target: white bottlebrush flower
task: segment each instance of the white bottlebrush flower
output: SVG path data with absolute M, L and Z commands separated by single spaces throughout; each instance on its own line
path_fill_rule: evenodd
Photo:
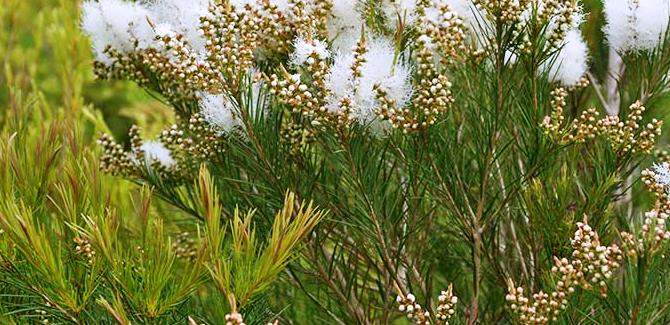
M 109 64 L 110 60 L 103 52 L 106 47 L 110 46 L 120 51 L 124 52 L 132 50 L 134 45 L 135 40 L 139 41 L 141 47 L 149 41 L 150 36 L 153 32 L 148 20 L 151 16 L 150 12 L 142 4 L 118 0 L 102 0 L 98 1 L 87 1 L 82 4 L 82 29 L 90 36 L 97 60 Z
M 564 85 L 569 86 L 577 84 L 587 71 L 588 67 L 588 49 L 579 29 L 572 29 L 567 32 L 562 46 L 553 58 L 548 61 L 544 64 L 543 69 L 548 75 L 551 80 L 557 81 Z
M 319 59 L 324 60 L 330 58 L 330 52 L 326 43 L 317 39 L 313 39 L 309 40 L 303 37 L 298 37 L 294 42 L 294 51 L 291 56 L 291 63 L 298 66 L 307 63 L 312 55 L 316 55 Z
M 153 0 L 148 3 L 148 9 L 152 12 L 156 25 L 161 23 L 170 25 L 175 32 L 183 35 L 192 48 L 198 51 L 204 50 L 206 41 L 200 31 L 200 18 L 209 14 L 209 0 Z
M 332 43 L 334 49 L 343 50 L 348 50 L 352 48 L 360 37 L 362 26 L 364 23 L 360 10 L 359 3 L 357 0 L 335 0 L 332 2 L 331 17 L 328 21 L 327 27 L 329 39 Z
M 222 133 L 231 131 L 235 126 L 239 125 L 239 120 L 236 115 L 238 114 L 237 109 L 234 104 L 230 99 L 230 98 L 223 94 L 212 94 L 204 93 L 200 95 L 200 112 L 207 123 Z
M 670 18 L 670 1 L 666 0 L 604 0 L 604 11 L 607 21 L 607 25 L 603 28 L 610 46 L 620 51 L 624 52 L 636 50 L 650 50 L 659 46 L 662 42 L 666 32 Z
M 253 81 L 259 72 L 253 69 L 248 72 L 246 80 L 251 83 L 247 89 L 241 96 L 239 105 L 233 102 L 230 97 L 224 94 L 199 93 L 199 102 L 200 113 L 208 124 L 221 134 L 232 131 L 235 127 L 243 125 L 240 109 L 248 114 L 249 118 L 254 119 L 263 116 L 264 112 L 267 108 L 267 98 L 263 90 L 263 81 Z
M 401 63 L 396 63 L 395 49 L 391 41 L 384 38 L 374 38 L 367 40 L 367 51 L 364 57 L 365 61 L 360 68 L 361 75 L 356 86 L 353 90 L 351 65 L 354 61 L 354 53 L 340 53 L 335 57 L 333 66 L 326 79 L 327 85 L 333 96 L 329 100 L 329 107 L 335 110 L 340 99 L 347 97 L 351 98 L 354 107 L 353 116 L 362 123 L 369 123 L 376 118 L 374 111 L 377 107 L 377 101 L 374 86 L 378 85 L 387 91 L 390 99 L 394 101 L 399 108 L 406 105 L 411 96 L 412 90 L 410 79 L 410 68 Z
M 643 50 L 656 48 L 661 44 L 665 36 L 670 20 L 670 1 L 666 0 L 640 0 L 637 12 L 637 48 Z
M 171 154 L 171 152 L 162 142 L 158 141 L 146 141 L 141 145 L 140 149 L 144 154 L 145 159 L 148 164 L 154 161 L 159 162 L 162 166 L 167 167 L 171 167 L 176 163 Z
M 658 164 L 654 164 L 651 169 L 654 174 L 654 181 L 658 184 L 663 186 L 667 188 L 670 186 L 670 164 L 665 162 Z
M 604 31 L 610 46 L 618 50 L 625 51 L 629 50 L 634 37 L 633 33 L 635 32 L 633 27 L 635 18 L 630 1 L 626 0 L 604 0 L 604 12 L 607 22 Z

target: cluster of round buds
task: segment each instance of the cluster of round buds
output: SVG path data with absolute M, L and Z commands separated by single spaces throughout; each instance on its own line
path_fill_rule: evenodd
M 148 48 L 126 53 L 119 52 L 109 46 L 104 52 L 113 60 L 109 65 L 99 62 L 94 63 L 96 76 L 102 79 L 125 79 L 133 81 L 142 87 L 161 93 L 167 100 L 177 106 L 184 103 L 193 101 L 198 90 L 196 86 L 189 77 L 195 74 L 200 74 L 200 68 L 196 71 L 169 58 L 167 54 L 154 48 Z M 214 77 L 204 76 L 200 79 L 209 79 Z
M 513 281 L 509 281 L 506 299 L 514 313 L 522 324 L 545 324 L 556 319 L 560 312 L 567 308 L 569 295 L 575 292 L 577 286 L 588 289 L 599 286 L 601 295 L 606 296 L 606 280 L 612 277 L 614 271 L 619 267 L 623 258 L 621 250 L 616 245 L 608 246 L 601 245 L 598 235 L 588 224 L 580 222 L 571 243 L 573 250 L 571 259 L 554 257 L 554 265 L 551 270 L 553 277 L 556 282 L 554 290 L 550 293 L 540 292 L 532 294 L 532 299 L 525 296 L 523 287 L 515 287 Z
M 197 254 L 197 248 L 195 245 L 195 241 L 192 236 L 189 232 L 181 232 L 176 237 L 176 241 L 171 245 L 177 257 L 187 260 L 194 260 Z
M 307 0 L 289 0 L 292 25 L 297 34 L 304 34 L 302 35 L 310 34 L 318 29 L 319 25 L 323 24 L 324 28 L 330 10 L 328 6 L 312 6 L 313 4 L 311 0 L 309 4 Z M 316 9 L 325 15 L 322 19 L 316 19 L 316 17 L 312 16 L 312 9 Z
M 398 310 L 406 315 L 409 320 L 414 324 L 424 325 L 430 324 L 430 313 L 422 308 L 416 301 L 416 299 L 414 295 L 409 292 L 406 296 L 398 295 L 396 301 L 398 304 Z
M 621 232 L 620 234 L 622 245 L 622 247 L 626 253 L 627 256 L 631 257 L 635 257 L 638 253 L 638 251 L 643 251 L 644 249 L 643 243 L 638 239 L 632 233 L 626 232 Z
M 134 152 L 136 152 L 136 158 L 143 158 L 143 153 L 140 149 L 143 143 L 143 141 L 140 135 L 141 130 L 140 130 L 139 126 L 133 124 L 129 130 L 128 135 L 130 139 L 131 149 Z
M 112 60 L 112 64 L 107 64 L 97 61 L 94 62 L 94 72 L 96 77 L 103 80 L 116 79 L 127 79 L 132 80 L 143 86 L 150 86 L 150 79 L 148 76 L 139 66 L 143 61 L 142 55 L 136 52 L 123 53 L 108 45 L 103 51 Z
M 651 242 L 653 247 L 657 246 L 664 240 L 670 239 L 670 232 L 667 228 L 667 222 L 669 215 L 667 210 L 655 211 L 657 210 L 653 210 L 646 213 L 644 219 L 644 224 L 642 227 L 642 238 L 648 238 L 648 241 Z
M 228 84 L 208 92 L 219 92 L 225 89 L 237 89 L 237 82 L 254 64 L 254 51 L 258 48 L 260 35 L 257 27 L 262 19 L 259 12 L 249 7 L 237 9 L 224 2 L 219 4 L 211 4 L 210 9 L 210 15 L 201 18 L 200 30 L 206 40 L 207 62 L 217 71 L 226 76 Z M 221 79 L 221 83 L 226 82 Z
M 575 26 L 574 18 L 580 9 L 578 0 L 561 1 L 557 0 L 547 0 L 543 2 L 544 6 L 544 10 L 539 14 L 541 21 L 552 25 L 553 28 L 551 28 L 547 37 L 549 44 L 551 48 L 556 48 L 560 47 L 564 40 L 567 32 Z
M 237 312 L 232 312 L 230 313 L 225 315 L 225 317 L 226 325 L 246 325 L 241 314 Z
M 345 98 L 340 99 L 337 105 L 338 112 L 333 117 L 336 126 L 341 129 L 347 129 L 350 127 L 353 117 L 351 113 L 353 108 L 353 104 L 351 98 L 347 97 L 343 97 Z
M 605 137 L 616 151 L 622 154 L 631 153 L 651 153 L 661 132 L 662 122 L 655 119 L 643 126 L 640 123 L 645 108 L 639 101 L 630 106 L 630 111 L 625 121 L 621 121 L 618 116 L 609 116 L 599 119 L 599 113 L 593 108 L 583 111 L 579 117 L 573 120 L 567 130 L 562 131 L 560 126 L 563 120 L 562 115 L 567 94 L 562 87 L 552 92 L 553 99 L 552 104 L 553 108 L 551 116 L 546 116 L 541 125 L 545 132 L 561 143 L 583 143 L 601 135 Z
M 580 222 L 571 243 L 573 248 L 573 265 L 582 273 L 578 273 L 582 282 L 581 285 L 586 288 L 593 286 L 599 286 L 601 295 L 606 296 L 606 280 L 610 278 L 615 270 L 620 266 L 620 263 L 623 258 L 622 253 L 617 245 L 607 246 L 601 245 L 598 234 L 587 224 Z
M 44 324 L 49 324 L 50 322 L 47 311 L 42 309 L 36 309 L 34 310 L 35 316 L 39 319 L 39 323 Z
M 520 324 L 545 324 L 549 322 L 552 313 L 548 303 L 549 296 L 541 291 L 533 295 L 534 301 L 532 301 L 524 295 L 524 289 L 521 287 L 514 288 L 513 286 L 507 291 L 506 300 L 510 305 L 511 310 L 517 315 Z
M 641 114 L 645 107 L 641 107 L 641 109 L 635 109 L 631 111 L 625 123 L 620 120 L 618 116 L 608 116 L 598 121 L 597 126 L 598 130 L 608 138 L 615 147 L 620 148 L 625 152 L 632 150 L 632 145 L 635 141 L 635 130 L 639 129 L 638 121 L 642 119 Z
M 362 67 L 367 61 L 365 55 L 368 51 L 368 50 L 364 33 L 358 41 L 354 49 L 354 53 L 353 62 L 350 68 L 352 72 L 352 78 L 351 82 L 354 87 L 354 89 L 362 75 L 361 71 Z
M 599 112 L 594 108 L 589 108 L 581 113 L 579 117 L 573 120 L 566 136 L 563 140 L 564 143 L 574 142 L 577 143 L 582 143 L 595 138 L 599 135 L 598 120 Z
M 584 76 L 582 76 L 575 84 L 568 86 L 568 89 L 572 91 L 579 89 L 582 89 L 588 87 L 590 84 L 588 77 Z
M 134 175 L 137 171 L 137 167 L 134 161 L 124 149 L 122 145 L 115 142 L 111 136 L 107 134 L 103 134 L 97 142 L 102 148 L 103 152 L 100 159 L 100 168 L 105 172 L 114 175 Z
M 259 14 L 262 18 L 256 27 L 260 36 L 259 44 L 267 44 L 263 49 L 265 51 L 271 51 L 276 53 L 285 54 L 290 51 L 295 32 L 292 21 L 284 13 L 279 10 L 275 4 L 270 1 L 261 1 L 261 9 L 259 10 Z
M 411 105 L 404 107 L 397 107 L 396 102 L 392 100 L 386 90 L 378 85 L 374 87 L 376 98 L 379 106 L 376 110 L 377 115 L 383 120 L 388 120 L 394 128 L 400 128 L 406 133 L 425 129 L 434 124 L 441 115 L 445 113 L 454 101 L 451 90 L 452 85 L 445 74 L 439 72 L 435 62 L 435 53 L 430 48 L 429 37 L 418 37 L 416 55 L 418 68 L 416 75 L 418 82 L 415 88 Z
M 514 287 L 514 283 L 510 280 L 508 286 L 509 287 L 506 299 L 512 310 L 517 316 L 520 322 L 524 324 L 545 324 L 551 321 L 556 320 L 559 313 L 567 308 L 568 298 L 575 291 L 575 287 L 579 284 L 580 271 L 574 266 L 572 262 L 565 258 L 559 259 L 554 256 L 554 265 L 551 270 L 553 277 L 557 280 L 554 290 L 550 293 L 546 293 L 542 291 L 532 294 L 532 299 L 527 298 L 522 287 Z
M 437 11 L 437 17 L 426 17 L 425 12 L 426 8 L 420 8 L 421 14 L 420 41 L 424 42 L 424 47 L 431 48 L 435 46 L 437 51 L 442 57 L 443 63 L 447 63 L 451 60 L 460 56 L 466 51 L 465 38 L 465 28 L 462 19 L 447 5 L 433 0 L 430 4 L 432 10 Z
M 499 20 L 502 24 L 513 24 L 520 21 L 524 12 L 527 8 L 530 1 L 528 0 L 473 0 L 473 2 L 479 10 L 484 11 L 489 17 L 493 21 Z
M 329 0 L 311 0 L 309 4 L 310 9 L 309 16 L 313 22 L 314 29 L 318 32 L 320 36 L 324 37 L 328 37 L 328 23 L 331 18 L 331 13 L 333 5 L 333 1 Z
M 190 136 L 187 141 L 181 141 L 182 149 L 195 154 L 204 159 L 222 153 L 224 150 L 224 142 L 220 132 L 208 123 L 202 115 L 198 113 L 195 113 L 189 119 L 187 125 L 181 127 L 187 129 Z
M 399 128 L 404 127 L 406 123 L 405 116 L 411 114 L 410 110 L 406 108 L 398 108 L 395 101 L 389 98 L 387 90 L 378 84 L 373 87 L 374 92 L 375 90 L 376 97 L 378 104 L 376 111 L 377 115 L 383 120 L 388 120 L 394 128 Z M 409 129 L 411 129 L 413 125 L 408 125 Z M 405 131 L 408 131 L 406 127 Z
M 644 218 L 644 223 L 641 229 L 641 234 L 636 237 L 628 233 L 622 233 L 622 238 L 627 239 L 624 243 L 628 245 L 628 255 L 634 255 L 638 252 L 645 251 L 654 252 L 658 250 L 664 242 L 670 239 L 670 232 L 667 227 L 668 219 L 670 215 L 670 163 L 664 161 L 642 171 L 642 180 L 648 190 L 652 192 L 656 197 L 653 210 L 645 213 Z
M 198 60 L 197 55 L 186 41 L 183 35 L 169 31 L 164 33 L 156 38 L 163 44 L 163 49 L 156 51 L 152 49 L 140 53 L 145 53 L 145 58 L 143 63 L 148 66 L 154 72 L 167 77 L 172 77 L 181 82 L 184 86 L 193 91 L 199 90 L 212 91 L 220 89 L 223 82 L 223 77 L 219 71 L 207 61 Z M 207 37 L 211 35 L 204 35 Z
M 167 145 L 179 151 L 186 153 L 188 157 L 196 158 L 203 160 L 215 157 L 225 151 L 225 143 L 220 133 L 216 130 L 197 112 L 189 118 L 185 125 L 173 125 L 161 132 L 160 140 Z
M 290 108 L 292 113 L 301 115 L 303 117 L 308 119 L 313 126 L 319 125 L 323 122 L 331 118 L 324 102 L 326 95 L 326 86 L 322 87 L 318 86 L 311 88 L 301 81 L 299 74 L 290 74 L 284 70 L 284 78 L 279 78 L 275 73 L 269 77 L 270 93 L 275 96 L 280 102 L 285 104 Z
M 76 237 L 72 240 L 76 243 L 75 249 L 75 253 L 82 256 L 86 258 L 88 263 L 91 264 L 95 255 L 95 251 L 93 249 L 91 244 L 88 239 L 80 237 Z
M 446 291 L 442 291 L 438 297 L 438 304 L 436 310 L 436 316 L 439 321 L 443 324 L 448 325 L 450 320 L 455 313 L 455 305 L 458 301 L 458 297 L 453 294 L 453 286 L 451 283 Z
M 438 117 L 446 111 L 454 101 L 451 90 L 452 85 L 445 75 L 439 74 L 431 78 L 425 78 L 421 79 L 417 88 L 417 94 L 412 104 L 422 112 L 422 119 L 413 121 L 410 128 L 415 129 L 422 127 L 426 127 L 435 123 Z
M 313 142 L 315 138 L 315 134 L 312 128 L 305 127 L 302 122 L 305 122 L 300 119 L 296 121 L 290 119 L 286 119 L 282 121 L 280 132 L 283 142 L 289 147 L 289 153 L 293 156 L 298 156 L 309 144 Z
M 563 115 L 563 112 L 566 105 L 566 100 L 568 93 L 565 88 L 560 87 L 555 89 L 551 92 L 551 106 L 552 108 L 551 115 L 546 116 L 540 126 L 544 129 L 545 134 L 552 136 L 555 139 L 560 139 L 561 127 L 563 125 L 565 118 Z
M 642 115 L 646 108 L 638 101 L 630 106 L 628 115 L 625 122 L 619 122 L 617 118 L 613 118 L 612 122 L 602 125 L 602 132 L 606 134 L 612 143 L 620 150 L 625 153 L 630 152 L 634 153 L 639 152 L 650 153 L 655 145 L 656 139 L 661 133 L 662 121 L 654 119 L 643 127 L 640 124 L 642 120 Z
M 316 53 L 312 53 L 306 60 L 306 69 L 310 77 L 312 82 L 313 88 L 317 89 L 317 91 L 321 96 L 327 92 L 327 88 L 325 84 L 325 78 L 329 70 L 329 66 L 326 61 L 320 55 Z

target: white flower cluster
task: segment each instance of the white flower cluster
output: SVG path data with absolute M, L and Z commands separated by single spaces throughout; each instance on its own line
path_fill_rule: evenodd
M 133 50 L 136 41 L 138 50 L 152 46 L 157 47 L 163 46 L 156 41 L 156 37 L 175 33 L 183 35 L 186 41 L 194 51 L 200 54 L 204 53 L 206 42 L 200 29 L 200 18 L 209 15 L 210 0 L 151 0 L 134 2 L 127 0 L 87 0 L 82 5 L 82 28 L 91 37 L 97 60 L 106 63 L 110 63 L 109 59 L 103 52 L 106 46 L 110 46 L 122 52 Z M 246 5 L 260 9 L 262 3 L 258 0 L 235 0 L 230 3 L 238 10 L 242 10 Z M 289 0 L 269 0 L 270 4 L 276 6 L 280 12 L 287 12 L 290 7 Z
M 364 21 L 360 12 L 363 10 L 357 0 L 333 0 L 331 11 L 332 18 L 328 22 L 328 30 L 329 38 L 333 45 L 333 49 L 344 50 L 349 50 L 353 47 L 360 36 Z
M 670 164 L 666 162 L 655 164 L 651 169 L 653 172 L 653 179 L 657 184 L 666 188 L 670 187 Z
M 666 0 L 604 0 L 604 11 L 607 21 L 604 31 L 611 47 L 619 51 L 624 52 L 639 50 L 651 50 L 656 48 L 663 42 L 670 18 L 670 1 Z
M 330 56 L 330 52 L 326 43 L 317 39 L 307 39 L 303 37 L 298 37 L 293 44 L 295 49 L 291 57 L 291 63 L 297 66 L 307 63 L 310 64 L 314 62 L 307 62 L 310 61 L 310 56 L 315 55 L 318 59 L 323 60 L 327 60 Z
M 572 86 L 578 84 L 582 77 L 586 74 L 588 67 L 588 49 L 580 31 L 577 27 L 567 32 L 562 46 L 551 60 L 545 63 L 543 67 L 551 80 L 557 81 L 566 86 Z
M 239 124 L 238 110 L 237 110 L 236 106 L 227 95 L 221 94 L 210 94 L 204 93 L 200 95 L 200 105 L 201 113 L 204 119 L 218 131 L 228 131 Z
M 82 8 L 83 13 L 82 20 L 82 29 L 91 37 L 93 47 L 97 60 L 107 64 L 110 63 L 110 58 L 103 52 L 107 46 L 111 46 L 120 51 L 129 51 L 133 49 L 134 45 L 134 40 L 138 41 L 138 46 L 145 47 L 149 45 L 154 37 L 153 29 L 148 21 L 150 14 L 149 10 L 142 4 L 117 0 L 102 0 L 98 1 L 87 1 L 83 3 Z
M 172 156 L 171 152 L 162 142 L 158 141 L 146 141 L 141 145 L 140 149 L 144 154 L 145 160 L 149 165 L 155 161 L 164 167 L 170 167 L 174 165 L 175 161 Z
M 355 54 L 351 52 L 341 52 L 336 55 L 331 69 L 326 78 L 327 87 L 332 93 L 328 107 L 332 110 L 340 109 L 338 103 L 344 98 L 351 98 L 353 107 L 353 117 L 363 123 L 368 123 L 374 120 L 376 116 L 375 109 L 377 105 L 376 94 L 374 90 L 375 85 L 378 85 L 387 91 L 398 107 L 404 107 L 411 97 L 412 91 L 410 80 L 410 68 L 397 60 L 396 52 L 391 40 L 379 36 L 366 41 L 366 51 L 363 57 L 364 61 L 361 66 L 357 86 L 352 83 L 354 76 L 351 68 L 355 60 Z
M 255 71 L 250 71 L 246 78 L 251 84 L 251 90 L 250 94 L 244 94 L 240 99 L 243 103 L 237 103 L 228 95 L 224 94 L 198 93 L 200 108 L 200 113 L 205 120 L 213 129 L 221 134 L 229 132 L 237 126 L 242 125 L 241 112 L 240 113 L 241 106 L 249 110 L 247 112 L 252 119 L 267 108 L 264 95 L 262 93 L 263 84 L 259 81 L 252 81 L 255 77 Z
M 547 74 L 550 80 L 558 82 L 566 86 L 572 86 L 578 84 L 587 71 L 589 54 L 587 45 L 579 28 L 583 20 L 583 13 L 581 9 L 572 12 L 568 21 L 559 13 L 570 11 L 567 9 L 568 3 L 561 3 L 555 0 L 540 0 L 533 2 L 528 2 L 518 18 L 521 25 L 529 24 L 529 19 L 534 19 L 544 14 L 550 8 L 554 8 L 555 13 L 549 16 L 545 33 L 549 35 L 564 30 L 566 35 L 558 45 L 558 49 L 552 57 L 543 64 L 539 72 Z M 436 2 L 447 4 L 451 10 L 460 16 L 474 37 L 474 44 L 480 47 L 485 46 L 487 36 L 494 28 L 486 13 L 472 0 L 441 0 Z M 517 54 L 513 51 L 508 50 L 505 60 L 512 63 L 517 60 Z M 513 4 L 521 7 L 521 2 L 517 1 Z M 426 16 L 430 16 L 429 11 Z M 523 49 L 515 49 L 519 51 Z
M 564 30 L 564 36 L 561 41 L 557 44 L 558 50 L 554 56 L 543 65 L 543 71 L 547 73 L 550 80 L 558 82 L 565 86 L 573 86 L 578 84 L 587 72 L 589 55 L 588 51 L 588 47 L 583 37 L 580 27 L 583 21 L 583 12 L 578 2 L 576 11 L 571 13 L 567 22 L 561 14 L 550 18 L 547 28 L 547 34 L 559 33 Z M 555 0 L 542 0 L 538 5 L 541 10 L 545 10 L 544 7 L 556 6 Z M 555 2 L 550 6 L 548 3 Z
M 134 50 L 136 41 L 138 50 L 149 47 L 160 47 L 155 37 L 176 33 L 182 34 L 191 47 L 197 52 L 204 53 L 205 41 L 199 29 L 200 18 L 208 14 L 209 0 L 158 0 L 146 2 L 134 2 L 119 0 L 107 0 L 93 1 L 89 0 L 83 3 L 82 29 L 91 37 L 97 60 L 106 63 L 110 63 L 109 59 L 103 51 L 108 45 L 122 52 Z

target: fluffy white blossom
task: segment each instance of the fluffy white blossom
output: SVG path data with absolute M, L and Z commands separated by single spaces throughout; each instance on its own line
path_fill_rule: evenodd
M 669 164 L 665 162 L 664 163 L 656 164 L 652 166 L 651 170 L 653 171 L 654 175 L 654 181 L 658 184 L 663 186 L 666 187 L 670 186 L 670 164 Z
M 291 56 L 291 63 L 295 65 L 301 65 L 305 63 L 309 60 L 311 55 L 316 55 L 319 59 L 324 60 L 330 57 L 330 52 L 326 43 L 317 39 L 313 39 L 309 40 L 303 37 L 297 37 L 294 43 L 294 51 Z
M 87 1 L 82 4 L 82 29 L 90 36 L 97 60 L 106 63 L 110 63 L 110 58 L 104 54 L 104 50 L 108 45 L 122 52 L 133 50 L 134 41 L 137 40 L 140 46 L 145 46 L 150 42 L 153 37 L 153 31 L 147 20 L 151 18 L 151 14 L 146 7 L 138 3 L 119 0 L 102 0 L 98 1 Z
M 238 105 L 232 101 L 230 97 L 224 94 L 199 93 L 199 98 L 200 102 L 199 104 L 200 112 L 206 122 L 216 130 L 222 134 L 232 131 L 237 126 L 243 125 L 240 114 L 240 109 L 244 109 L 249 114 L 249 118 L 254 119 L 261 117 L 263 113 L 267 108 L 267 99 L 263 90 L 263 85 L 261 81 L 253 82 L 250 86 L 250 92 L 246 93 L 241 96 L 241 103 Z M 251 81 L 256 72 L 252 70 L 247 76 L 247 80 Z
M 209 0 L 154 0 L 148 3 L 148 7 L 152 14 L 155 24 L 166 24 L 172 27 L 172 30 L 183 35 L 190 45 L 197 51 L 203 51 L 205 44 L 205 40 L 200 31 L 200 18 L 208 14 Z
M 166 167 L 170 167 L 174 165 L 175 161 L 171 155 L 171 151 L 164 146 L 164 144 L 159 141 L 145 141 L 140 148 L 144 153 L 145 160 L 149 163 L 155 161 L 159 162 L 162 166 Z
M 237 116 L 238 112 L 236 107 L 229 97 L 223 94 L 210 94 L 204 93 L 200 95 L 200 112 L 207 123 L 208 123 L 216 129 L 223 133 L 231 131 L 235 126 L 239 125 L 239 120 Z
M 360 12 L 359 4 L 357 0 L 335 0 L 332 2 L 331 15 L 331 19 L 328 20 L 328 34 L 334 49 L 343 50 L 348 50 L 355 45 L 357 40 L 360 38 L 362 26 L 364 22 Z
M 339 100 L 346 97 L 351 98 L 354 106 L 353 114 L 355 118 L 361 122 L 366 123 L 375 119 L 374 109 L 378 106 L 374 90 L 374 85 L 379 85 L 387 91 L 390 99 L 394 100 L 399 108 L 406 105 L 411 96 L 412 90 L 410 79 L 410 68 L 401 63 L 396 63 L 395 50 L 391 41 L 384 38 L 372 38 L 367 41 L 367 51 L 364 57 L 365 61 L 361 67 L 361 76 L 356 87 L 352 86 L 352 75 L 351 66 L 354 61 L 354 54 L 349 52 L 339 54 L 335 57 L 333 66 L 326 79 L 327 85 L 333 96 L 329 100 L 331 110 L 336 108 Z
M 557 81 L 567 86 L 571 86 L 577 84 L 587 71 L 588 67 L 588 49 L 579 29 L 571 29 L 566 34 L 563 45 L 559 50 L 555 57 L 546 62 L 543 70 L 547 72 L 550 79 Z
M 607 19 L 607 24 L 604 29 L 606 35 L 610 45 L 617 50 L 624 52 L 636 50 L 650 50 L 659 46 L 664 38 L 670 19 L 670 1 L 666 0 L 604 0 L 604 12 Z

